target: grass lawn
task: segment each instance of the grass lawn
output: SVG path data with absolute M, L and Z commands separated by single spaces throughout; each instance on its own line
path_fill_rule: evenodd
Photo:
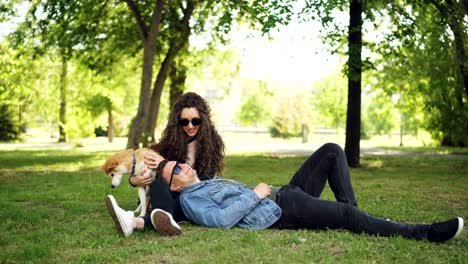
M 27 263 L 57 262 L 62 263 L 260 263 L 337 263 L 466 263 L 468 259 L 468 240 L 466 227 L 460 238 L 444 244 L 434 244 L 422 241 L 407 240 L 400 237 L 383 238 L 358 235 L 345 231 L 276 230 L 250 231 L 236 228 L 228 230 L 201 227 L 188 224 L 182 225 L 184 234 L 179 237 L 162 237 L 152 231 L 137 232 L 129 238 L 122 238 L 117 235 L 112 221 L 105 208 L 104 198 L 106 194 L 113 194 L 122 207 L 133 210 L 136 205 L 137 191 L 126 186 L 126 177 L 119 189 L 111 189 L 108 179 L 97 169 L 112 152 L 50 151 L 0 151 L 0 263 Z M 449 158 L 429 156 L 409 156 L 389 157 L 362 157 L 362 168 L 352 170 L 352 178 L 360 207 L 375 215 L 401 221 L 418 222 L 430 222 L 456 216 L 468 219 L 468 156 L 458 156 Z M 277 185 L 285 184 L 302 162 L 304 157 L 239 156 L 227 156 L 225 177 L 237 179 L 249 184 L 254 184 L 263 181 Z M 326 199 L 334 199 L 328 187 L 322 197 Z
M 468 148 L 456 147 L 394 147 L 384 146 L 383 149 L 394 150 L 406 152 L 419 154 L 436 155 L 452 154 L 459 155 L 468 155 Z

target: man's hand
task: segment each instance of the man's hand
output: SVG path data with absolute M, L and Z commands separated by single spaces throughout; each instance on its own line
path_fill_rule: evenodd
M 271 190 L 272 188 L 271 186 L 264 183 L 261 183 L 257 185 L 253 190 L 257 195 L 260 199 L 263 199 L 267 197 L 271 194 Z
M 130 183 L 135 186 L 144 187 L 151 184 L 153 180 L 150 173 L 145 169 L 144 169 L 137 175 L 133 176 L 129 178 Z
M 144 156 L 144 162 L 148 169 L 156 169 L 161 161 L 164 160 L 164 157 L 163 157 L 158 153 L 154 151 L 147 151 Z

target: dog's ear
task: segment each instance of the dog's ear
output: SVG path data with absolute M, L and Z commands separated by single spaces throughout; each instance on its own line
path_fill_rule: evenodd
M 113 160 L 111 161 L 107 160 L 109 161 L 105 161 L 107 162 L 101 166 L 101 168 L 106 174 L 114 168 L 118 166 L 118 161 Z
M 102 165 L 96 168 L 95 170 L 99 171 L 103 171 L 106 172 L 107 167 L 108 169 L 108 164 L 107 162 Z
M 115 160 L 111 161 L 108 168 L 111 169 L 117 167 L 119 165 L 119 161 Z

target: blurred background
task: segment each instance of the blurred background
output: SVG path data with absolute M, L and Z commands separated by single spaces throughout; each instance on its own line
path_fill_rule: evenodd
M 351 149 L 379 146 L 468 146 L 468 75 L 466 55 L 468 19 L 463 1 L 440 2 L 400 1 L 393 3 L 380 1 L 325 1 L 161 1 L 18 1 L 12 0 L 0 3 L 0 140 L 11 144 L 26 143 L 65 143 L 69 146 L 94 147 L 112 146 L 117 149 L 147 145 L 158 140 L 172 104 L 183 92 L 194 91 L 206 98 L 212 109 L 213 119 L 227 145 L 227 153 L 237 153 L 291 150 L 307 152 L 326 142 L 332 141 Z

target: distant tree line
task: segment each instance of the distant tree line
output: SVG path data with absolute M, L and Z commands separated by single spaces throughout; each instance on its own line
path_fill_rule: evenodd
M 227 42 L 232 28 L 240 24 L 246 24 L 266 34 L 279 26 L 289 23 L 292 17 L 301 19 L 305 23 L 314 19 L 322 24 L 321 36 L 331 52 L 340 54 L 348 59 L 342 70 L 345 77 L 347 94 L 331 80 L 323 80 L 327 89 L 319 85 L 316 91 L 324 101 L 311 104 L 320 109 L 334 109 L 330 125 L 338 129 L 345 115 L 346 142 L 345 149 L 351 167 L 359 166 L 359 142 L 363 132 L 361 119 L 381 119 L 385 112 L 376 108 L 364 109 L 370 112 L 362 114 L 361 92 L 365 86 L 383 103 L 383 98 L 399 98 L 394 102 L 402 118 L 405 129 L 411 131 L 417 125 L 428 130 L 443 145 L 468 146 L 468 72 L 466 60 L 466 35 L 467 3 L 460 0 L 416 0 L 394 1 L 333 0 L 279 1 L 273 0 L 239 1 L 156 0 L 150 1 L 117 0 L 95 1 L 31 1 L 24 22 L 1 43 L 0 66 L 0 91 L 1 107 L 12 114 L 2 115 L 0 124 L 12 133 L 5 133 L 4 139 L 13 139 L 19 137 L 21 124 L 32 122 L 45 122 L 58 128 L 58 141 L 67 141 L 69 137 L 86 136 L 104 122 L 110 140 L 117 134 L 128 135 L 127 147 L 138 147 L 155 141 L 155 128 L 178 96 L 184 92 L 189 69 L 196 69 L 209 57 L 216 57 L 218 44 Z M 278 114 L 271 118 L 277 133 L 293 134 L 300 126 Z M 246 99 L 242 119 L 263 119 L 262 111 L 252 112 L 252 107 L 261 103 L 261 98 L 254 96 Z M 26 1 L 12 0 L 0 5 L 0 22 L 10 21 L 14 17 L 17 5 Z M 121 112 L 134 117 L 129 128 L 120 128 L 115 116 Z M 195 49 L 190 42 L 190 36 L 203 36 L 206 41 L 204 49 Z M 278 105 L 293 110 L 289 98 Z M 348 14 L 349 20 L 344 24 L 338 18 L 341 13 Z M 162 97 L 164 87 L 169 87 L 167 99 Z M 311 118 L 292 117 L 302 123 Z M 384 125 L 377 131 L 387 131 L 389 127 Z M 298 107 L 293 111 L 308 112 Z M 346 114 L 342 111 L 346 103 Z

